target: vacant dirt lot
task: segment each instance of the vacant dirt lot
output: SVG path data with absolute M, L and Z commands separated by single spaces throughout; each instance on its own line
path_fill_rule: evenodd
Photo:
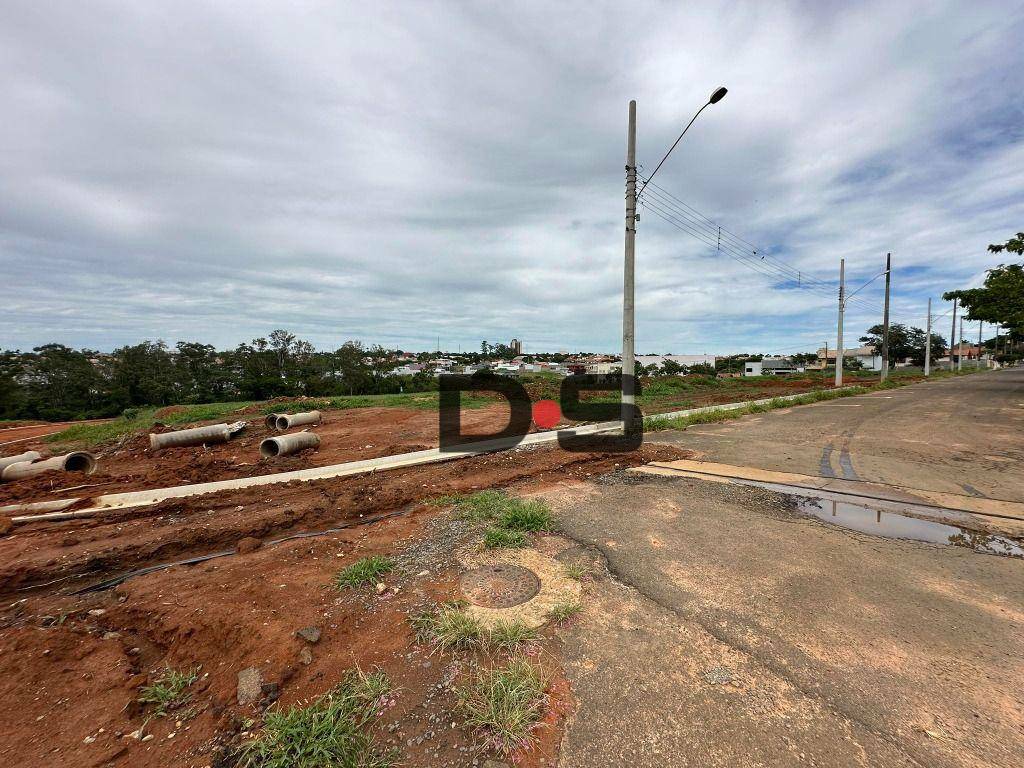
M 0 756 L 13 765 L 206 766 L 217 760 L 218 749 L 243 738 L 247 721 L 275 698 L 287 705 L 324 692 L 352 666 L 384 668 L 400 691 L 377 729 L 380 740 L 401 750 L 406 766 L 469 765 L 476 757 L 473 735 L 452 720 L 453 694 L 448 683 L 466 673 L 466 661 L 436 656 L 414 642 L 407 617 L 434 602 L 453 599 L 458 571 L 449 554 L 465 538 L 466 528 L 447 520 L 441 508 L 423 501 L 443 494 L 510 486 L 520 493 L 577 483 L 624 466 L 686 454 L 662 445 L 627 455 L 570 454 L 551 447 L 528 449 L 370 475 L 194 498 L 70 523 L 24 526 L 0 540 L 0 581 L 6 606 L 0 617 L 0 716 L 7 725 Z M 162 668 L 189 669 L 198 666 L 202 674 L 191 690 L 195 710 L 184 717 L 147 719 L 137 700 L 140 687 Z M 548 630 L 533 651 L 548 673 L 550 705 L 538 748 L 521 757 L 520 765 L 551 764 L 560 739 L 560 723 L 570 708 L 567 687 L 553 652 L 558 639 Z M 395 556 L 404 564 L 380 594 L 373 588 L 339 592 L 330 583 L 339 568 L 374 553 Z M 85 594 L 72 593 L 133 569 L 213 553 L 226 556 L 136 576 L 115 587 Z M 235 701 L 239 670 L 259 668 L 264 699 L 241 706 Z M 323 636 L 315 646 L 295 637 L 296 630 L 317 625 Z M 329 529 L 333 532 L 312 537 L 295 535 Z M 131 738 L 141 726 L 150 739 Z
M 265 405 L 255 405 L 228 414 L 216 421 L 246 420 L 250 424 L 244 432 L 227 444 L 150 451 L 147 429 L 109 444 L 90 449 L 100 457 L 99 469 L 91 476 L 53 473 L 26 480 L 0 484 L 0 505 L 74 496 L 85 497 L 127 491 L 253 476 L 405 453 L 438 446 L 438 414 L 435 408 L 374 407 L 323 411 L 323 424 L 312 428 L 321 438 L 321 448 L 281 459 L 263 460 L 258 453 L 261 440 L 278 433 L 267 429 L 263 421 Z M 646 414 L 791 394 L 823 387 L 820 376 L 709 380 L 697 377 L 674 380 L 651 380 L 651 396 L 642 398 Z M 509 407 L 503 400 L 482 407 L 462 409 L 462 430 L 468 434 L 486 434 L 501 430 L 508 423 Z M 20 442 L 0 448 L 3 456 L 31 449 L 50 456 L 58 447 L 39 438 L 57 431 L 60 425 L 38 425 L 11 432 Z M 558 396 L 556 390 L 533 393 L 537 396 Z
M 250 424 L 238 437 L 225 444 L 151 451 L 147 432 L 136 434 L 125 441 L 96 449 L 100 462 L 98 470 L 90 476 L 54 472 L 29 480 L 0 484 L 0 504 L 58 498 L 68 494 L 87 496 L 267 474 L 391 455 L 436 447 L 438 440 L 438 416 L 435 410 L 387 407 L 324 411 L 322 424 L 312 428 L 321 438 L 321 448 L 281 459 L 265 460 L 260 457 L 259 444 L 264 438 L 280 434 L 265 427 L 262 412 L 255 408 L 246 409 L 223 420 L 245 420 Z M 508 422 L 508 405 L 497 404 L 463 411 L 463 430 L 467 433 L 484 433 L 499 430 Z M 31 440 L 17 445 L 18 452 L 34 449 L 46 454 L 53 451 L 52 444 Z

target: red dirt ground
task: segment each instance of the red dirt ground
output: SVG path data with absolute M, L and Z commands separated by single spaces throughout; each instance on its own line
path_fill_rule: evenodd
M 374 728 L 379 740 L 402 751 L 403 766 L 464 766 L 485 756 L 474 752 L 476 740 L 452 714 L 455 702 L 448 681 L 459 679 L 472 659 L 430 652 L 414 643 L 406 617 L 434 601 L 453 599 L 457 571 L 442 555 L 422 555 L 402 574 L 387 578 L 388 590 L 381 596 L 373 588 L 337 592 L 330 583 L 338 569 L 368 554 L 399 555 L 444 539 L 433 526 L 446 519 L 438 507 L 420 502 L 442 494 L 508 486 L 527 493 L 557 483 L 573 483 L 620 467 L 687 454 L 666 446 L 649 446 L 630 454 L 571 454 L 554 447 L 526 449 L 362 476 L 253 489 L 182 500 L 67 523 L 24 526 L 0 539 L 0 585 L 5 607 L 0 613 L 0 718 L 6 725 L 0 756 L 13 766 L 218 766 L 217 747 L 244 739 L 245 717 L 259 721 L 261 708 L 236 704 L 237 673 L 248 666 L 258 666 L 267 682 L 279 685 L 281 705 L 300 702 L 325 692 L 352 666 L 384 668 L 399 694 Z M 174 717 L 153 719 L 145 728 L 154 738 L 142 742 L 128 735 L 142 726 L 146 716 L 137 703 L 138 688 L 164 667 L 186 668 L 201 664 L 203 677 L 191 688 L 196 713 L 177 724 Z M 233 548 L 243 538 L 269 539 L 398 511 L 401 515 L 317 537 L 296 539 L 191 566 L 179 566 L 136 577 L 111 590 L 78 596 L 69 593 L 130 569 Z M 536 657 L 548 671 L 551 702 L 537 749 L 516 758 L 519 766 L 553 765 L 560 736 L 560 724 L 571 708 L 568 689 L 557 670 L 557 632 L 547 631 Z M 299 659 L 305 643 L 293 634 L 305 625 L 318 625 L 324 631 L 308 665 Z
M 97 471 L 91 476 L 62 473 L 50 473 L 26 480 L 0 484 L 0 505 L 79 496 L 86 498 L 103 494 L 253 476 L 379 457 L 436 447 L 438 440 L 437 410 L 384 407 L 324 411 L 324 423 L 312 429 L 321 437 L 321 448 L 281 459 L 265 460 L 259 456 L 259 443 L 265 438 L 279 433 L 265 428 L 261 405 L 248 408 L 238 416 L 250 422 L 244 433 L 226 444 L 150 451 L 147 434 L 139 434 L 124 443 L 95 451 L 100 460 Z M 814 376 L 798 379 L 758 379 L 745 382 L 741 389 L 713 389 L 706 392 L 684 392 L 644 408 L 648 414 L 678 409 L 673 403 L 685 401 L 688 408 L 791 394 L 821 387 L 822 381 Z M 505 401 L 479 408 L 462 410 L 463 431 L 472 434 L 486 434 L 503 428 L 508 423 L 509 409 Z M 53 445 L 29 439 L 3 449 L 3 454 L 33 449 L 49 456 Z M 44 434 L 56 431 L 53 425 L 40 425 L 25 431 L 27 437 L 33 428 Z M 164 412 L 173 412 L 178 406 L 169 406 Z
M 150 451 L 148 434 L 137 434 L 120 447 L 95 451 L 100 460 L 97 471 L 92 475 L 50 473 L 30 479 L 0 485 L 0 504 L 35 501 L 69 496 L 87 496 L 267 474 L 391 455 L 436 447 L 438 440 L 438 416 L 435 410 L 384 407 L 325 411 L 323 424 L 312 428 L 321 438 L 321 448 L 279 459 L 267 460 L 260 458 L 259 445 L 264 438 L 280 434 L 264 426 L 262 413 L 254 408 L 238 417 L 249 421 L 249 425 L 242 434 L 226 444 Z M 509 413 L 507 404 L 463 410 L 463 431 L 470 434 L 494 432 L 507 424 Z M 18 451 L 35 449 L 47 456 L 53 450 L 49 443 L 27 441 L 18 445 Z

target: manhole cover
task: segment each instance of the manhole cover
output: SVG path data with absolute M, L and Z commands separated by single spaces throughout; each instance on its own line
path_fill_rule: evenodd
M 469 601 L 476 605 L 491 608 L 507 608 L 524 603 L 536 595 L 540 589 L 540 580 L 534 572 L 526 568 L 509 564 L 483 566 L 467 572 L 460 578 L 460 589 Z

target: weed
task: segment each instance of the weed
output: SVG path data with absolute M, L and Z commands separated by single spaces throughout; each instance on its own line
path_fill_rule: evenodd
M 553 518 L 550 510 L 544 502 L 537 500 L 524 501 L 515 499 L 500 516 L 498 520 L 498 526 L 511 531 L 529 531 L 534 532 L 551 530 L 553 526 Z
M 531 744 L 533 731 L 538 725 L 546 704 L 545 683 L 538 669 L 524 659 L 513 659 L 505 665 L 482 670 L 458 691 L 460 707 L 466 717 L 467 724 L 483 738 L 485 746 L 494 749 L 504 757 Z
M 513 500 L 502 491 L 494 490 L 487 490 L 476 493 L 462 496 L 446 497 L 439 499 L 439 503 L 451 503 L 456 513 L 460 518 L 473 521 L 494 520 L 510 509 Z
M 183 407 L 157 419 L 155 415 L 160 408 L 152 407 L 126 409 L 120 417 L 99 423 L 87 423 L 75 424 L 60 432 L 44 437 L 43 441 L 87 447 L 98 445 L 116 440 L 136 431 L 145 431 L 150 429 L 156 421 L 171 425 L 181 425 L 221 418 L 249 406 L 252 402 L 223 402 L 188 406 Z
M 425 612 L 413 618 L 411 622 L 419 642 L 429 643 L 442 650 L 464 650 L 482 645 L 484 630 L 479 621 L 463 612 L 458 604 L 447 604 L 438 607 L 435 611 Z
M 198 679 L 200 667 L 196 667 L 185 671 L 179 671 L 168 667 L 152 682 L 141 689 L 138 701 L 145 705 L 154 705 L 150 717 L 164 717 L 172 710 L 178 708 L 190 700 L 191 695 L 185 691 L 190 686 Z
M 488 635 L 488 643 L 498 650 L 506 652 L 514 651 L 526 644 L 535 641 L 539 636 L 536 630 L 529 627 L 521 621 L 499 621 L 491 628 Z
M 579 563 L 569 563 L 571 564 L 566 564 L 564 570 L 567 577 L 576 581 L 581 581 L 589 574 L 589 570 L 586 565 Z
M 335 584 L 339 589 L 346 588 L 355 588 L 374 581 L 380 576 L 393 570 L 395 564 L 391 558 L 384 556 L 373 556 L 362 558 L 338 573 L 335 578 Z
M 295 765 L 310 768 L 386 768 L 392 764 L 392 757 L 381 749 L 374 738 L 367 731 L 367 726 L 380 714 L 390 687 L 389 679 L 381 672 L 366 674 L 356 670 L 348 672 L 337 686 L 305 707 L 293 706 L 283 711 L 269 711 L 265 714 L 263 730 L 256 739 L 242 748 L 238 764 L 247 768 L 290 768 Z
M 554 605 L 548 615 L 557 623 L 563 624 L 578 615 L 582 610 L 582 604 L 578 601 L 567 601 Z
M 745 415 L 766 412 L 777 409 L 863 394 L 872 390 L 861 386 L 851 386 L 837 390 L 827 389 L 817 390 L 789 399 L 778 397 L 763 402 L 753 402 L 741 407 L 724 410 L 705 410 L 681 416 L 673 417 L 658 415 L 645 418 L 644 426 L 646 431 L 657 431 L 671 429 L 683 429 L 696 424 L 713 423 L 738 418 Z M 903 383 L 894 383 L 890 386 L 903 386 Z
M 519 548 L 526 547 L 529 543 L 527 537 L 522 531 L 514 530 L 508 530 L 503 528 L 491 527 L 485 532 L 483 542 L 485 548 Z

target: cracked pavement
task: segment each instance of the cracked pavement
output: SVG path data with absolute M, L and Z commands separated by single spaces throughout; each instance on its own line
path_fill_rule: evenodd
M 1024 561 L 948 546 L 882 538 L 845 529 L 798 514 L 790 497 L 770 491 L 693 479 L 617 473 L 580 486 L 563 486 L 545 494 L 565 532 L 602 567 L 586 588 L 582 621 L 564 633 L 564 664 L 579 706 L 563 741 L 561 764 L 570 768 L 597 766 L 1018 766 L 1024 754 Z M 849 455 L 863 478 L 875 480 L 877 456 L 865 461 L 863 447 L 884 444 L 878 431 L 891 427 L 891 419 L 874 416 L 859 423 Z M 951 429 L 960 443 L 983 431 L 971 403 L 986 411 L 998 406 L 989 390 L 956 410 L 957 419 L 932 421 L 937 433 Z M 915 486 L 962 483 L 941 460 L 928 471 L 927 448 L 903 457 L 915 470 Z M 977 489 L 1012 492 L 1022 482 L 1021 473 L 993 462 L 971 475 Z M 997 436 L 985 432 L 983 449 L 991 456 L 1019 454 L 1024 446 L 1021 432 L 1002 429 Z M 998 374 L 1008 399 L 1024 400 L 1024 371 Z M 763 446 L 762 466 L 807 472 L 806 468 Z M 956 387 L 992 388 L 991 376 L 979 376 L 948 382 Z M 743 418 L 727 425 L 741 434 L 747 421 L 756 441 L 759 418 Z M 821 442 L 800 452 L 807 461 L 820 462 Z M 784 436 L 786 413 L 774 413 L 774 433 Z M 708 460 L 739 463 L 735 452 L 707 455 Z M 926 385 L 940 401 L 951 396 L 939 382 Z M 934 409 L 931 393 L 904 398 Z M 667 438 L 688 448 L 689 430 Z M 794 408 L 806 428 L 811 415 Z M 899 406 L 904 418 L 912 418 L 911 405 Z M 815 418 L 827 420 L 829 411 L 819 409 Z M 816 434 L 833 434 L 824 423 Z M 755 456 L 756 444 L 742 449 Z

